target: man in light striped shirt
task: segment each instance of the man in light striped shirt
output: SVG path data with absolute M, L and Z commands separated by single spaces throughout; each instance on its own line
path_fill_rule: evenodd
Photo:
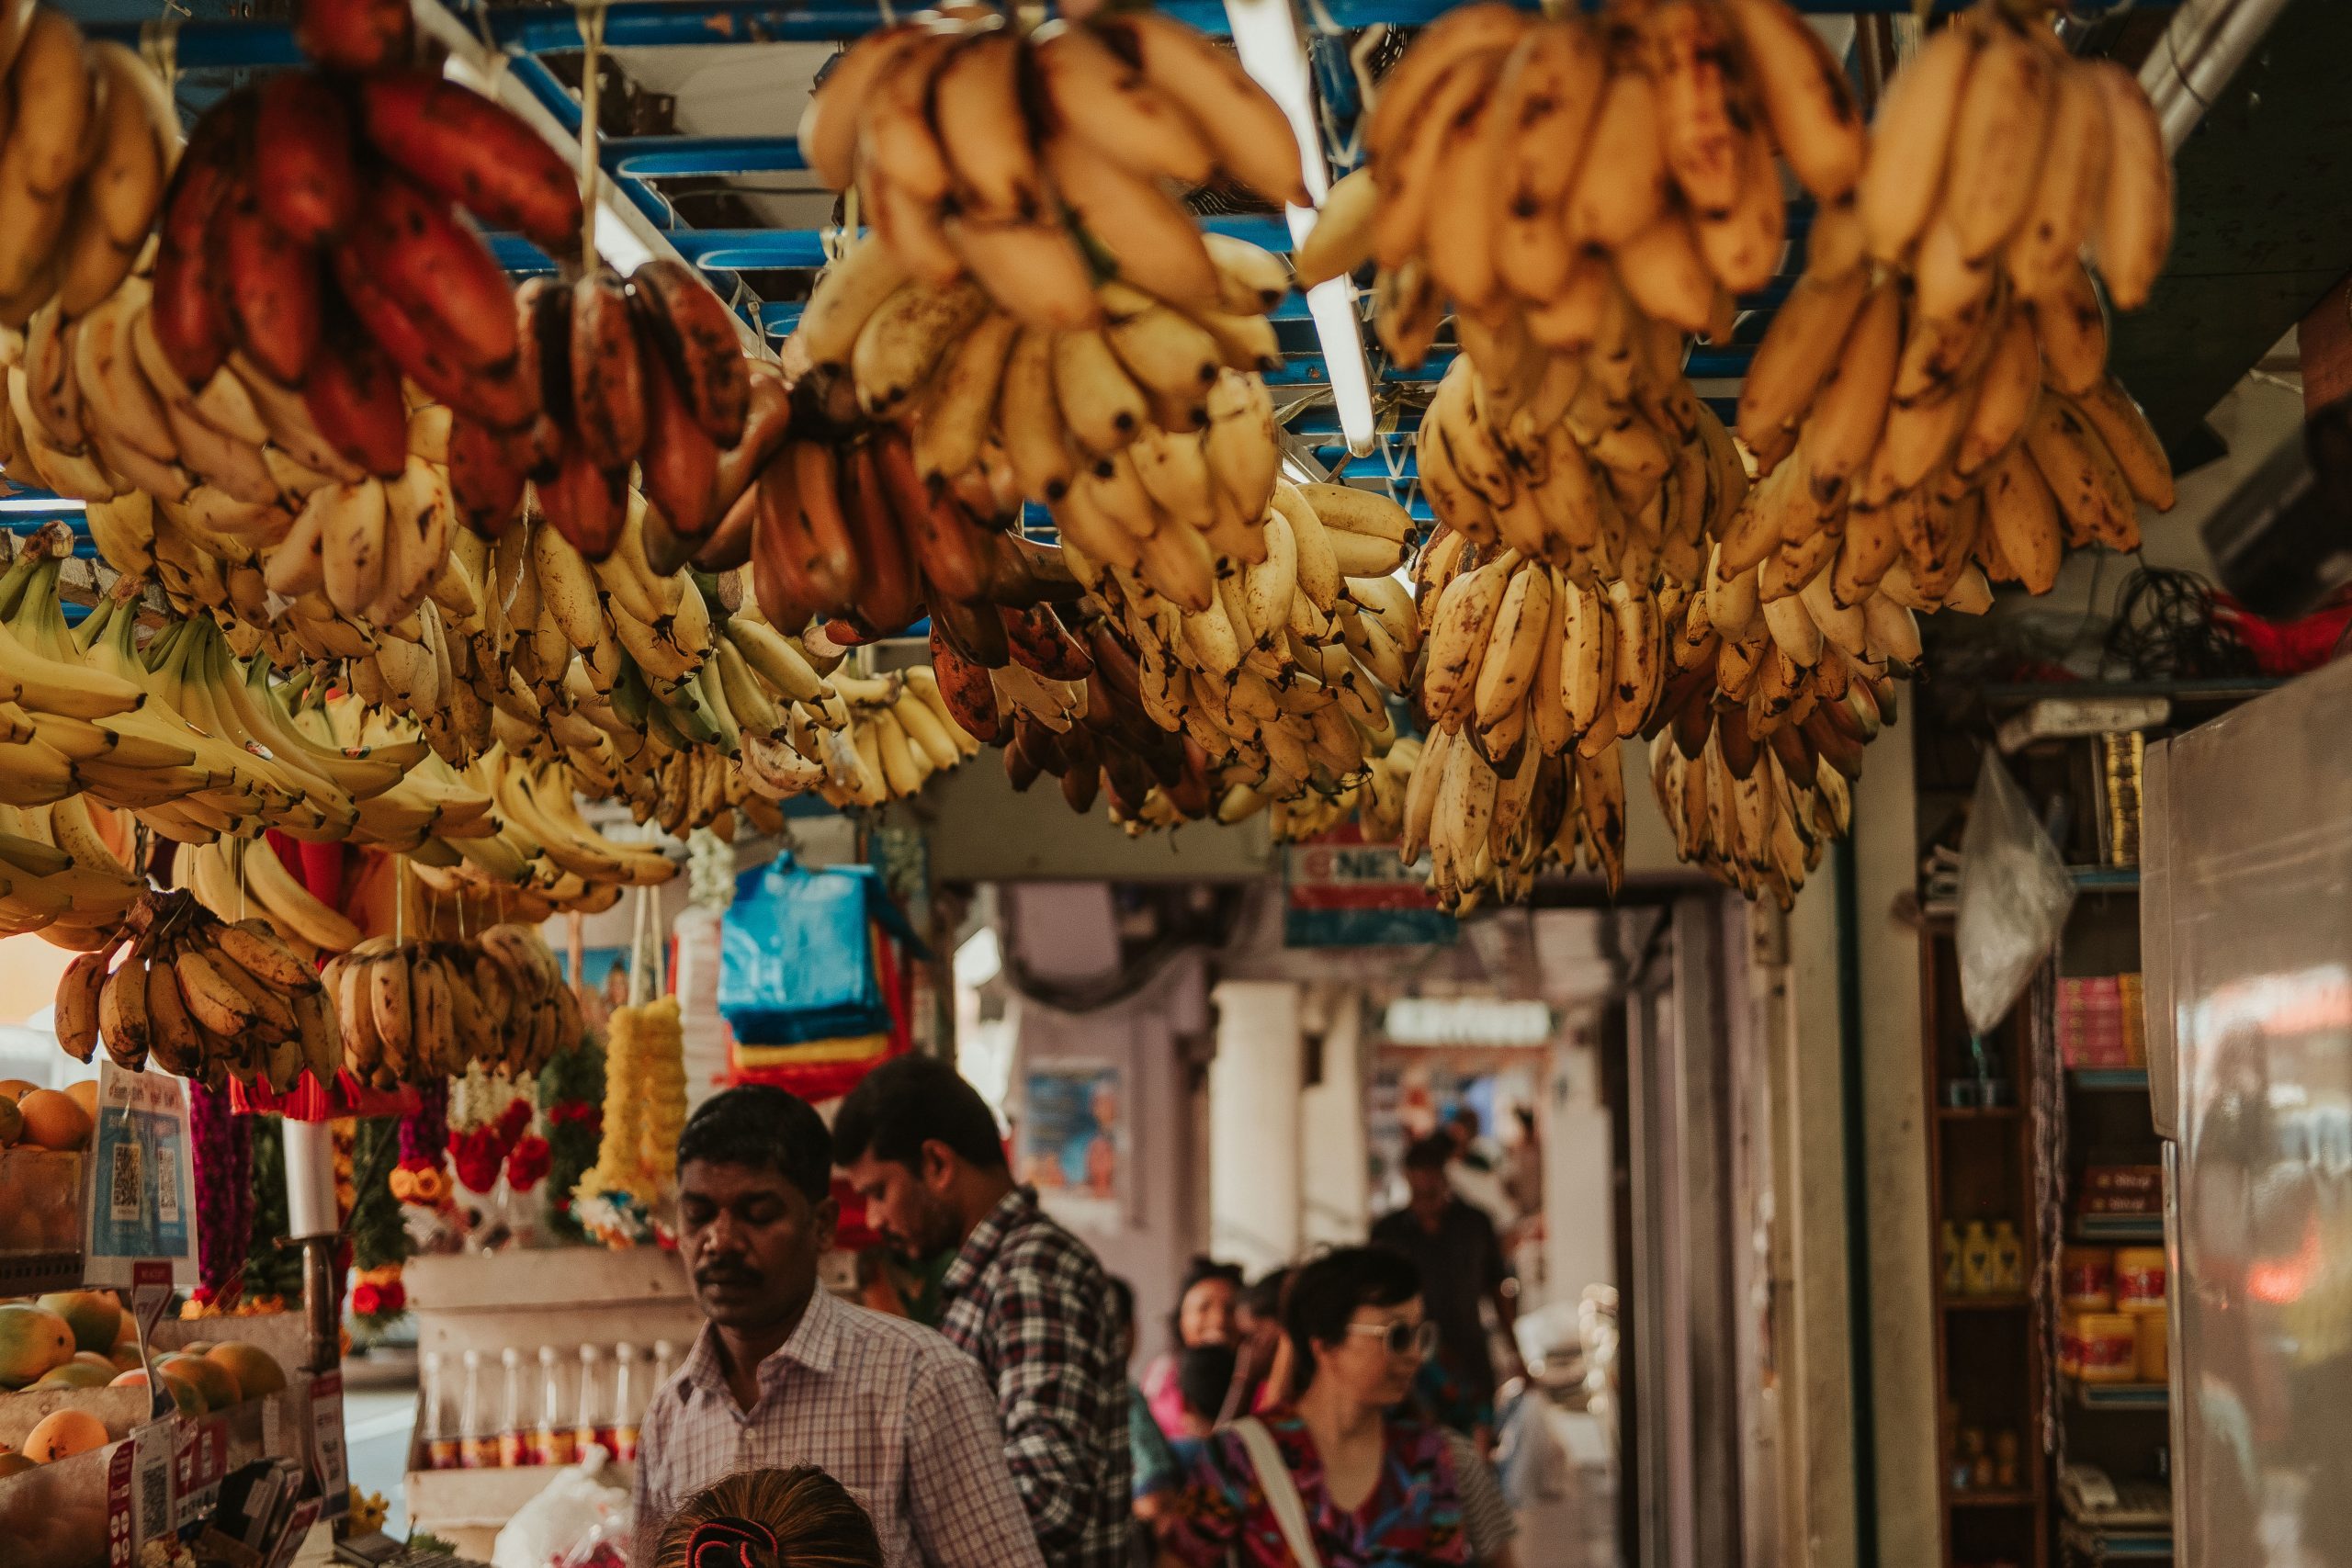
M 993 1399 L 975 1362 L 931 1330 L 838 1301 L 818 1284 L 818 1261 L 831 1244 L 837 1207 L 831 1197 L 831 1139 L 813 1109 L 781 1089 L 738 1088 L 709 1100 L 688 1122 L 679 1140 L 679 1250 L 708 1321 L 677 1374 L 656 1393 L 642 1423 L 636 1481 L 636 1564 L 650 1568 L 662 1529 L 676 1506 L 701 1487 L 736 1471 L 811 1464 L 842 1483 L 871 1516 L 890 1568 L 1042 1568 L 1039 1548 L 1008 1468 Z

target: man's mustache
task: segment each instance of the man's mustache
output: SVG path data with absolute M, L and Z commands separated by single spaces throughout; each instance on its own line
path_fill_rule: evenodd
M 763 1278 L 758 1270 L 736 1265 L 710 1265 L 696 1270 L 694 1275 L 696 1285 L 758 1284 Z

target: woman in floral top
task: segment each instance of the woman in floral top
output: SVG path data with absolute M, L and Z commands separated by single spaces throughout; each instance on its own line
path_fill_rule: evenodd
M 1283 1321 L 1294 1357 L 1295 1398 L 1261 1416 L 1300 1496 L 1320 1568 L 1451 1568 L 1510 1562 L 1508 1540 L 1476 1551 L 1464 1513 L 1463 1465 L 1481 1462 L 1438 1427 L 1395 1411 L 1407 1398 L 1434 1335 L 1423 1314 L 1418 1273 L 1410 1261 L 1384 1248 L 1362 1247 L 1338 1250 L 1300 1269 L 1289 1286 Z M 1187 1493 L 1161 1536 L 1165 1568 L 1213 1568 L 1231 1561 L 1243 1568 L 1294 1568 L 1296 1560 L 1240 1433 L 1228 1426 L 1210 1437 L 1194 1461 Z

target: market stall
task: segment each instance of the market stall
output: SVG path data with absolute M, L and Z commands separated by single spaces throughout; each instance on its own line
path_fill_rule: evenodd
M 205 1329 L 283 1350 L 284 1393 L 148 1419 L 124 1390 L 89 1389 L 88 1451 L 0 1470 L 0 1508 L 107 1520 L 112 1458 L 150 1428 L 316 1433 L 305 1483 L 328 1517 L 345 1511 L 330 1439 L 342 1333 L 418 1336 L 409 1518 L 471 1551 L 588 1446 L 625 1474 L 628 1415 L 697 1326 L 668 1235 L 679 1125 L 715 1081 L 780 1083 L 821 1105 L 896 1053 L 953 1047 L 924 837 L 969 761 L 1138 839 L 1242 830 L 1318 849 L 1315 915 L 1372 908 L 1408 943 L 1492 904 L 1615 898 L 1638 812 L 1693 876 L 1786 910 L 1853 826 L 1854 780 L 1926 650 L 1923 623 L 2051 592 L 2070 552 L 2130 551 L 2176 491 L 2165 444 L 2109 365 L 2109 332 L 2156 288 L 2174 222 L 2165 128 L 2135 77 L 2028 0 L 1989 0 L 1903 32 L 1833 23 L 1826 1 L 1079 8 L 1063 17 L 680 5 L 462 10 L 431 0 L 297 0 L 290 23 L 185 18 L 153 35 L 33 5 L 0 26 L 13 116 L 0 147 L 0 458 L 17 513 L 0 590 L 0 924 L 75 953 L 56 997 L 57 1040 L 115 1095 L 170 1084 L 192 1150 L 181 1290 Z M 82 1108 L 37 1089 L 0 1109 L 0 1291 L 63 1288 L 128 1188 Z M 682 42 L 731 51 L 801 115 L 796 137 L 704 135 L 649 58 Z M 847 818 L 849 865 L 796 855 L 793 823 Z M 0 1438 L 28 1454 L 69 1393 L 50 1391 Z M 132 1540 L 197 1532 L 178 1509 L 138 1516 Z M 184 1382 L 141 1337 L 150 1389 Z

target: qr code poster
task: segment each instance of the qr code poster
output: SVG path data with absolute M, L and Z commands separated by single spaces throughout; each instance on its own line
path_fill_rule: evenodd
M 197 1280 L 197 1244 L 187 1099 L 184 1082 L 163 1072 L 132 1073 L 101 1063 L 96 1123 L 85 1205 L 85 1282 L 94 1286 L 130 1286 L 135 1264 L 145 1259 L 170 1262 L 175 1284 L 191 1286 Z

